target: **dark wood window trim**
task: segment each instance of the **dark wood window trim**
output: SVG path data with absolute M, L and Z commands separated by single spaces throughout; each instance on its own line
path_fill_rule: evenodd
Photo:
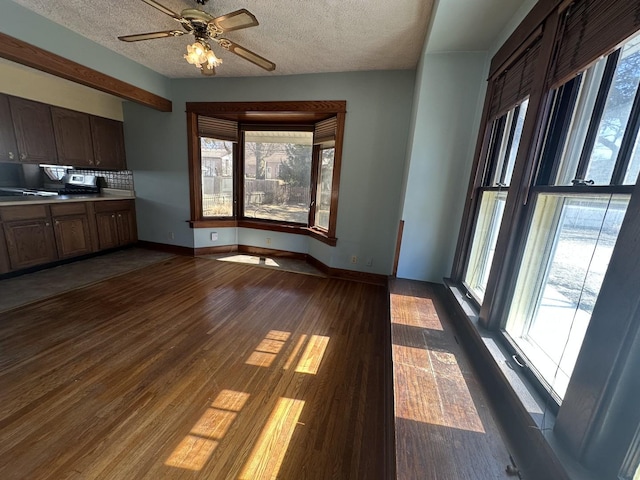
M 549 183 L 556 176 L 557 162 L 545 162 L 541 158 L 552 159 L 556 146 L 564 142 L 562 128 L 550 128 L 556 135 L 546 136 L 549 120 L 567 124 L 567 118 L 561 113 L 572 108 L 580 78 L 569 84 L 564 83 L 577 76 L 602 55 L 610 53 L 640 28 L 638 4 L 623 0 L 540 0 L 492 60 L 489 83 L 466 202 L 450 284 L 464 305 L 462 328 L 477 327 L 480 336 L 492 335 L 501 348 L 509 352 L 496 365 L 511 363 L 508 343 L 500 330 L 509 300 L 509 285 L 513 284 L 532 209 L 530 205 L 537 194 L 547 191 L 631 193 L 631 201 L 608 269 L 589 328 L 573 373 L 574 377 L 559 408 L 557 421 L 546 425 L 547 433 L 534 441 L 521 442 L 520 454 L 537 465 L 555 464 L 587 469 L 598 478 L 616 478 L 638 426 L 639 415 L 629 404 L 638 400 L 630 394 L 631 382 L 620 374 L 621 369 L 631 369 L 639 357 L 630 346 L 632 341 L 637 345 L 639 336 L 633 337 L 640 328 L 637 318 L 625 305 L 630 301 L 637 309 L 637 297 L 631 293 L 631 279 L 639 276 L 637 249 L 638 216 L 630 213 L 638 210 L 640 203 L 640 183 L 634 186 L 622 185 L 623 175 L 628 167 L 629 151 L 640 127 L 640 93 L 635 97 L 633 109 L 610 185 L 563 187 Z M 462 282 L 477 203 L 477 188 L 482 185 L 487 172 L 487 152 L 491 144 L 491 123 L 500 113 L 491 112 L 491 100 L 505 83 L 496 81 L 525 48 L 527 40 L 541 25 L 543 30 L 535 76 L 531 85 L 529 106 L 511 184 L 495 254 L 501 261 L 495 262 L 491 270 L 486 294 L 480 310 L 466 297 Z M 523 421 L 509 434 L 515 441 L 537 431 L 523 415 Z M 493 392 L 512 382 L 497 372 L 486 375 Z M 488 355 L 493 347 L 476 343 L 472 354 Z M 504 414 L 505 423 L 512 422 L 520 413 Z M 570 475 L 563 471 L 561 475 L 544 475 L 539 478 L 563 478 Z M 558 446 L 563 455 L 554 458 L 550 452 Z M 529 447 L 539 441 L 542 452 Z M 505 392 L 497 401 L 501 402 L 512 393 Z M 627 468 L 637 468 L 637 457 Z M 562 91 L 553 90 L 564 84 Z M 585 29 L 594 34 L 582 34 Z
M 268 230 L 307 235 L 329 245 L 335 246 L 337 241 L 336 235 L 338 200 L 346 108 L 346 101 L 288 101 L 281 102 L 188 102 L 186 106 L 187 121 L 191 217 L 188 224 L 193 228 L 240 227 Z M 310 209 L 309 226 L 268 220 L 249 220 L 241 216 L 242 209 L 241 198 L 234 205 L 234 217 L 222 218 L 209 218 L 202 215 L 200 144 L 198 134 L 198 116 L 211 116 L 216 118 L 238 122 L 244 129 L 256 126 L 273 129 L 284 128 L 308 128 L 320 121 L 336 117 L 335 152 L 331 197 L 329 224 L 327 230 L 314 226 L 315 211 L 313 202 Z M 312 166 L 312 186 L 317 179 L 318 160 L 315 154 Z M 235 192 L 242 191 L 241 176 L 236 173 Z M 241 152 L 236 151 L 233 156 L 238 159 L 237 172 L 242 170 Z M 312 197 L 315 197 L 315 186 L 312 190 Z M 319 150 L 314 147 L 314 152 Z

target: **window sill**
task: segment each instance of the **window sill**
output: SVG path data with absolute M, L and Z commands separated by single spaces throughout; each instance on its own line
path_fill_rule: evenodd
M 500 416 L 510 442 L 514 446 L 526 479 L 529 468 L 535 470 L 537 466 L 544 465 L 553 472 L 549 478 L 560 478 L 594 480 L 596 479 L 563 449 L 553 431 L 555 416 L 543 399 L 525 377 L 520 367 L 516 365 L 502 343 L 498 332 L 487 331 L 478 322 L 478 309 L 465 295 L 462 289 L 446 278 L 445 285 L 449 295 L 449 301 L 455 312 L 454 318 L 458 324 L 457 328 L 465 337 L 468 354 L 473 358 L 482 379 L 492 399 L 496 413 Z M 539 478 L 534 474 L 529 478 Z
M 191 228 L 211 228 L 238 227 L 272 231 L 309 236 L 330 246 L 336 246 L 337 242 L 337 238 L 329 236 L 327 232 L 311 227 L 311 228 L 300 225 L 292 225 L 267 221 L 251 220 L 238 220 L 232 219 L 212 219 L 192 220 L 188 221 Z

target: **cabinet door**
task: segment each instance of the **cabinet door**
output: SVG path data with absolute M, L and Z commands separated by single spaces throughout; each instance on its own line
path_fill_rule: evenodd
M 19 158 L 14 133 L 8 96 L 0 94 L 0 162 L 18 162 Z
M 8 272 L 10 269 L 9 259 L 5 240 L 3 227 L 0 222 L 0 274 Z
M 94 167 L 94 157 L 89 116 L 88 114 L 73 111 L 57 107 L 51 107 L 51 113 L 58 157 L 59 163 L 66 165 Z
M 120 245 L 125 245 L 135 243 L 137 239 L 136 228 L 134 213 L 132 210 L 117 211 L 118 236 Z
M 12 118 L 20 159 L 23 163 L 57 163 L 57 156 L 50 110 L 49 106 L 41 103 L 14 97 L 9 97 Z
M 96 213 L 96 221 L 97 225 L 99 249 L 102 250 L 119 246 L 116 216 L 115 212 L 104 212 L 102 213 Z
M 123 126 L 122 122 L 95 116 L 90 116 L 93 143 L 95 167 L 101 169 L 124 170 L 126 169 Z
M 52 226 L 48 220 L 36 220 L 9 222 L 4 224 L 4 230 L 8 251 L 11 268 L 15 270 L 32 266 L 49 263 L 57 259 Z
M 69 215 L 71 216 L 55 217 L 53 221 L 58 255 L 61 258 L 68 258 L 88 254 L 92 252 L 89 230 L 89 225 L 87 215 Z

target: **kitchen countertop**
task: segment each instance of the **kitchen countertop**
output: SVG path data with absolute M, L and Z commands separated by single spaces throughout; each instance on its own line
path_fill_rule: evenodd
M 75 202 L 119 200 L 126 199 L 135 199 L 135 191 L 112 189 L 105 189 L 99 194 L 81 194 L 67 195 L 45 196 L 35 196 L 31 195 L 21 196 L 0 196 L 0 206 L 6 206 L 32 204 L 48 204 L 64 202 Z

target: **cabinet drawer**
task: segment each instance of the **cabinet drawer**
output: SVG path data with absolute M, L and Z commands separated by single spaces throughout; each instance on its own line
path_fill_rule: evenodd
M 86 214 L 86 207 L 84 202 L 74 202 L 72 203 L 54 204 L 50 205 L 51 213 L 53 217 L 59 216 L 74 215 L 79 215 Z
M 0 210 L 0 219 L 6 222 L 27 220 L 49 218 L 48 209 L 46 205 L 25 205 L 23 206 L 1 207 Z
M 126 210 L 133 209 L 133 200 L 108 200 L 106 201 L 101 201 L 95 202 L 94 207 L 96 213 L 108 212 L 112 212 L 122 210 Z

